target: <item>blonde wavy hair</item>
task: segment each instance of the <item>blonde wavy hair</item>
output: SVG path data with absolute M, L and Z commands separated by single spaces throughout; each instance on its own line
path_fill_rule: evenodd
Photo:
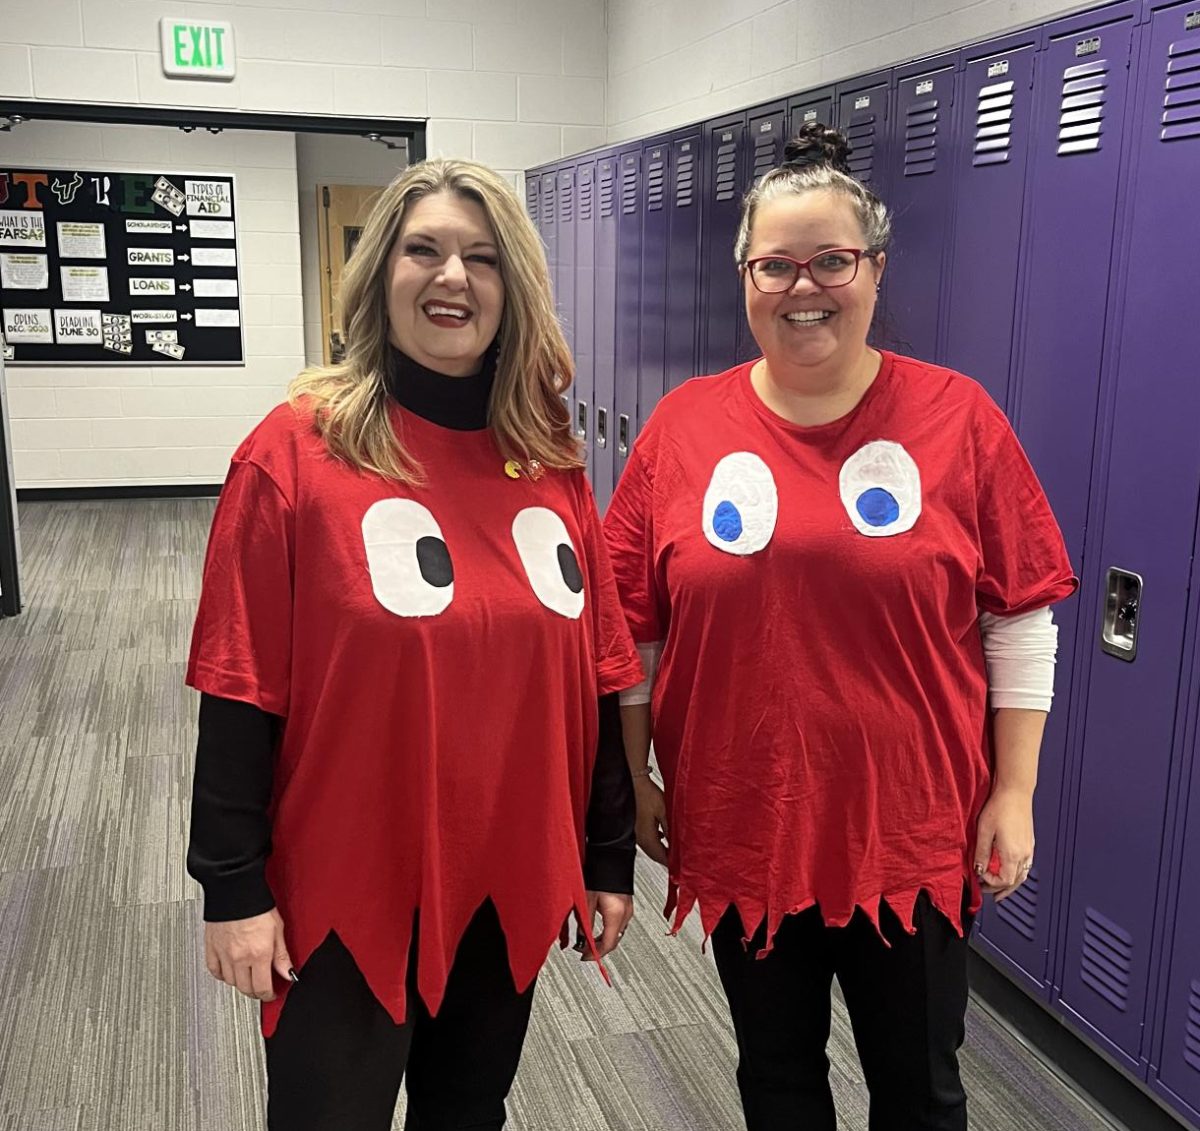
M 332 455 L 357 468 L 408 484 L 423 482 L 423 471 L 394 430 L 389 416 L 386 381 L 389 341 L 387 261 L 410 206 L 425 196 L 446 191 L 480 204 L 495 236 L 506 297 L 497 338 L 497 371 L 487 418 L 503 455 L 521 461 L 536 459 L 548 468 L 569 469 L 583 467 L 579 442 L 572 436 L 570 414 L 561 397 L 574 378 L 573 361 L 555 313 L 545 253 L 539 236 L 510 184 L 493 170 L 472 161 L 439 158 L 421 162 L 406 169 L 383 191 L 370 214 L 344 274 L 339 297 L 347 339 L 345 358 L 335 365 L 307 367 L 288 387 L 289 403 L 312 411 L 316 428 Z

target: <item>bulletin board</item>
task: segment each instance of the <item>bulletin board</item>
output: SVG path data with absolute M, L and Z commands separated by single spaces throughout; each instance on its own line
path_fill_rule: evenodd
M 8 365 L 244 365 L 235 183 L 230 175 L 0 168 L 0 309 L 3 356 Z

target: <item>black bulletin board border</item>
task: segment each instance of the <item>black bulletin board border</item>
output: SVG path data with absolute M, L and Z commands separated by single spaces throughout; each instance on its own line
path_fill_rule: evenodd
M 26 283 L 44 281 L 45 287 L 5 288 L 0 278 L 0 311 L 40 311 L 28 328 L 42 338 L 48 322 L 53 341 L 4 341 L 8 366 L 245 366 L 244 329 L 236 179 L 232 173 L 126 170 L 87 170 L 0 166 L 0 232 L 9 236 L 0 243 L 0 255 L 44 255 L 42 264 L 10 263 L 10 275 L 20 267 L 35 273 Z M 108 301 L 63 295 L 63 268 L 102 268 L 107 282 Z M 59 223 L 85 225 L 85 234 L 100 224 L 104 235 L 104 259 L 83 244 L 66 245 L 86 254 L 65 255 L 59 239 Z M 15 233 L 37 223 L 30 217 L 41 217 L 45 246 L 19 242 Z M 68 342 L 59 335 L 96 331 L 99 320 L 100 341 Z M 15 327 L 15 314 L 0 321 L 0 336 L 6 323 Z M 155 311 L 158 320 L 132 318 Z M 174 286 L 174 294 L 164 293 L 165 279 Z M 222 238 L 206 238 L 200 232 L 219 232 Z M 152 261 L 136 263 L 139 250 Z M 212 222 L 229 226 L 205 229 Z M 130 286 L 156 289 L 133 292 Z

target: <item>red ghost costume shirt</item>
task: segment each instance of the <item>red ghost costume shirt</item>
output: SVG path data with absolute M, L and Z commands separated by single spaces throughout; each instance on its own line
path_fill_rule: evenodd
M 349 949 L 375 995 L 399 1024 L 406 1016 L 405 980 L 415 912 L 419 909 L 418 990 L 436 1013 L 461 933 L 483 900 L 492 898 L 505 931 L 514 983 L 523 990 L 537 973 L 572 910 L 585 908 L 581 863 L 587 798 L 597 739 L 597 696 L 630 686 L 641 678 L 641 667 L 620 610 L 589 487 L 580 472 L 510 478 L 490 431 L 451 431 L 392 405 L 393 423 L 425 470 L 426 483 L 412 488 L 355 470 L 329 455 L 306 414 L 285 405 L 273 411 L 236 452 L 215 514 L 188 671 L 189 685 L 208 694 L 245 701 L 286 719 L 275 762 L 267 878 L 285 923 L 290 954 L 299 967 L 333 929 Z M 271 1035 L 286 997 L 264 1006 L 263 1031 Z
M 977 383 L 950 371 L 886 353 L 875 381 L 851 414 L 825 426 L 796 427 L 771 412 L 752 390 L 749 364 L 686 384 L 661 401 L 635 447 L 604 522 L 617 581 L 635 641 L 665 643 L 651 701 L 655 751 L 666 785 L 672 908 L 676 930 L 697 902 L 706 935 L 734 904 L 749 936 L 766 920 L 768 945 L 784 916 L 818 904 L 828 925 L 845 925 L 860 906 L 878 927 L 880 901 L 885 899 L 910 931 L 914 901 L 922 887 L 961 933 L 964 881 L 972 882 L 972 910 L 981 898 L 971 870 L 976 821 L 990 788 L 986 672 L 978 621 L 980 609 L 1001 615 L 1030 611 L 1070 595 L 1077 585 L 1061 536 L 1039 484 L 1005 417 Z

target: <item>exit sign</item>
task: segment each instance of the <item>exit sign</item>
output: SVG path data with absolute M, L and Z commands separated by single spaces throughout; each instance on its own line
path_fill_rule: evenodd
M 235 78 L 235 61 L 233 28 L 231 23 L 163 18 L 160 22 L 163 72 L 169 77 L 227 80 Z

